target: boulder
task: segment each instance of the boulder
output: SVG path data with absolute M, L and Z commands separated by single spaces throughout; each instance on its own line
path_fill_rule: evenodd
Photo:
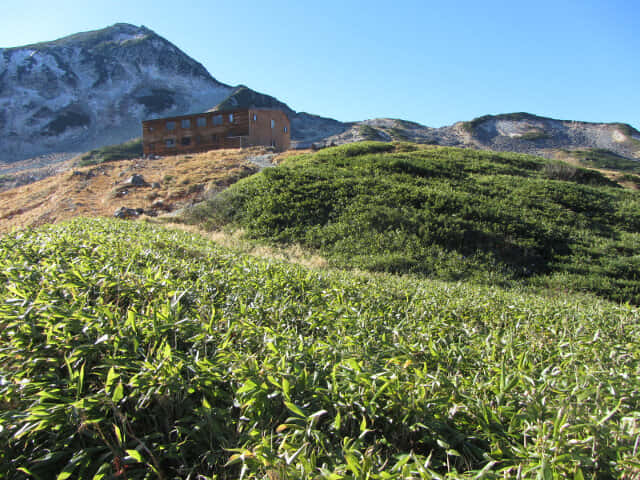
M 121 207 L 114 212 L 114 217 L 118 218 L 123 219 L 135 218 L 144 213 L 144 209 L 140 208 L 133 209 L 125 207 Z
M 146 186 L 148 185 L 146 181 L 144 179 L 142 175 L 138 174 L 134 174 L 123 183 L 134 187 L 139 187 Z
M 157 210 L 163 210 L 167 211 L 171 209 L 169 205 L 165 203 L 163 199 L 157 199 L 151 204 L 151 208 Z

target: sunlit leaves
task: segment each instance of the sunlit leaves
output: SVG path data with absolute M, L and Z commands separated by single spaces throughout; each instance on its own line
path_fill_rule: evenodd
M 195 236 L 134 223 L 78 220 L 64 225 L 0 238 L 0 356 L 0 445 L 0 476 L 46 478 L 247 478 L 549 478 L 634 477 L 640 426 L 638 394 L 640 364 L 638 311 L 634 307 L 608 304 L 585 296 L 538 297 L 488 288 L 343 272 L 316 272 L 290 265 L 236 255 Z

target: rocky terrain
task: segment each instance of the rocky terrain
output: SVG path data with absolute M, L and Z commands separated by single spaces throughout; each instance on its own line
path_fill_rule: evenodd
M 588 152 L 592 150 L 634 161 L 640 159 L 640 132 L 629 125 L 617 123 L 610 124 L 557 120 L 524 113 L 489 115 L 439 128 L 432 128 L 404 120 L 385 118 L 346 123 L 294 110 L 274 97 L 257 92 L 245 86 L 232 87 L 215 80 L 201 64 L 149 29 L 126 24 L 117 24 L 101 30 L 81 33 L 53 41 L 18 48 L 0 49 L 0 175 L 27 169 L 41 168 L 73 157 L 74 153 L 123 142 L 140 136 L 142 119 L 212 110 L 244 107 L 281 108 L 290 117 L 293 148 L 318 148 L 363 140 L 397 140 L 439 145 L 526 153 L 558 158 L 572 151 Z
M 339 133 L 347 127 L 337 121 L 303 113 L 298 114 L 281 102 L 243 86 L 236 88 L 217 81 L 200 63 L 189 57 L 168 41 L 147 28 L 124 24 L 117 24 L 101 30 L 81 33 L 53 41 L 18 48 L 0 49 L 0 169 L 7 168 L 6 164 L 27 159 L 30 167 L 39 166 L 40 157 L 57 153 L 52 162 L 71 158 L 74 154 L 106 145 L 117 144 L 140 136 L 142 119 L 205 111 L 220 104 L 229 107 L 241 104 L 283 108 L 292 119 L 292 139 L 301 141 L 314 140 Z
M 292 153 L 275 154 L 264 148 L 256 147 L 251 149 L 218 150 L 210 152 L 153 159 L 137 158 L 107 162 L 81 167 L 70 161 L 56 165 L 56 171 L 51 171 L 46 178 L 41 178 L 6 189 L 0 188 L 0 234 L 18 228 L 53 223 L 79 216 L 113 216 L 126 217 L 143 215 L 152 216 L 169 213 L 207 198 L 242 178 L 280 161 Z M 7 177 L 19 183 L 20 175 L 40 176 L 43 172 L 37 170 Z
M 552 158 L 559 158 L 561 154 L 574 150 L 597 150 L 610 152 L 627 159 L 640 160 L 640 132 L 629 125 L 617 123 L 597 123 L 557 120 L 524 113 L 489 115 L 465 122 L 458 122 L 453 125 L 439 128 L 432 128 L 408 121 L 395 119 L 376 119 L 353 123 L 345 131 L 316 142 L 316 148 L 365 140 L 396 141 L 407 141 L 438 145 L 532 154 Z
M 82 33 L 54 41 L 0 51 L 0 160 L 8 162 L 50 153 L 86 151 L 97 146 L 118 143 L 141 135 L 140 121 L 146 117 L 204 109 L 218 103 L 231 92 L 233 88 L 215 80 L 202 65 L 190 58 L 169 42 L 148 29 L 125 24 L 118 24 L 102 30 Z
M 280 109 L 286 113 L 291 123 L 291 137 L 293 149 L 308 148 L 315 142 L 323 142 L 326 138 L 339 135 L 348 130 L 351 124 L 340 122 L 333 119 L 310 114 L 305 112 L 296 112 L 284 103 L 271 96 L 260 93 L 241 85 L 235 89 L 228 97 L 210 111 L 240 108 L 259 108 Z

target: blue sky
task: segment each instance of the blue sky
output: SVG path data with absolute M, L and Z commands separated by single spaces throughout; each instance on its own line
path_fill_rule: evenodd
M 640 2 L 636 0 L 541 0 L 534 2 L 485 0 L 413 1 L 265 1 L 191 1 L 141 0 L 93 2 L 31 0 L 2 6 L 1 48 L 55 39 L 72 33 L 101 28 L 120 21 L 149 27 L 203 64 L 217 80 L 234 85 L 241 83 L 285 101 L 293 109 L 332 117 L 344 121 L 378 117 L 404 118 L 435 127 L 488 114 L 523 111 L 556 118 L 601 122 L 626 122 L 640 129 Z

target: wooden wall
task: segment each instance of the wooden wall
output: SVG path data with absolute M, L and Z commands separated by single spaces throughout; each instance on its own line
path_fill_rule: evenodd
M 249 115 L 247 110 L 241 111 L 211 112 L 199 114 L 165 118 L 143 122 L 143 151 L 145 155 L 153 154 L 166 155 L 185 153 L 192 153 L 221 148 L 240 148 L 246 143 L 249 133 Z
M 280 151 L 290 149 L 290 128 L 289 121 L 285 113 L 279 110 L 243 110 L 212 112 L 143 121 L 143 151 L 145 155 L 170 155 L 184 153 L 193 153 L 222 148 L 240 148 L 260 145 L 273 146 Z
M 272 146 L 279 151 L 284 151 L 290 149 L 290 123 L 288 118 L 285 113 L 280 110 L 250 109 L 249 114 L 250 129 L 248 142 L 252 145 L 259 145 Z

